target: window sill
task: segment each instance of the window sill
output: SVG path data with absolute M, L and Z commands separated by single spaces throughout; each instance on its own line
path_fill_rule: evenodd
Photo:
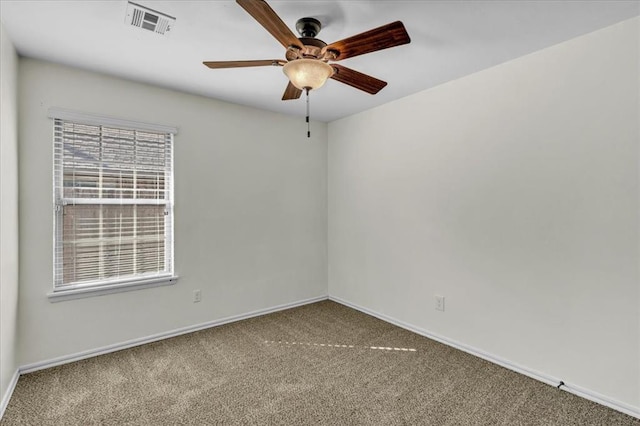
M 110 294 L 137 290 L 155 287 L 172 285 L 177 282 L 179 276 L 165 276 L 163 277 L 156 277 L 147 279 L 99 286 L 61 290 L 54 291 L 48 294 L 49 301 L 53 303 L 69 300 L 92 297 Z

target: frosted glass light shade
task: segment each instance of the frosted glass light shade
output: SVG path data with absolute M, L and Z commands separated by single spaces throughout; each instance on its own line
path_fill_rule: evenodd
M 303 90 L 307 88 L 314 90 L 320 88 L 333 73 L 333 68 L 325 62 L 315 59 L 296 59 L 285 64 L 282 71 L 286 74 L 292 84 L 297 88 Z

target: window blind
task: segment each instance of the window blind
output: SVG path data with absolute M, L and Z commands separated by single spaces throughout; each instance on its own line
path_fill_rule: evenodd
M 118 283 L 173 274 L 173 214 L 172 155 L 173 133 L 137 130 L 94 124 L 86 124 L 55 118 L 54 123 L 54 190 L 55 212 L 54 290 Z

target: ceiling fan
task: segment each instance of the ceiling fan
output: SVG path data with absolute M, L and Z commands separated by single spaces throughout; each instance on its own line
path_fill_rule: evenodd
M 409 43 L 410 39 L 402 22 L 398 21 L 328 44 L 319 39 L 315 38 L 321 28 L 321 23 L 316 19 L 307 17 L 297 21 L 296 28 L 301 37 L 297 38 L 270 6 L 263 0 L 236 0 L 236 2 L 267 30 L 273 37 L 286 48 L 285 59 L 226 61 L 206 61 L 202 63 L 211 69 L 265 66 L 281 66 L 289 81 L 281 100 L 299 99 L 303 90 L 307 91 L 319 88 L 330 78 L 371 94 L 376 94 L 388 84 L 386 82 L 338 64 L 328 63 Z

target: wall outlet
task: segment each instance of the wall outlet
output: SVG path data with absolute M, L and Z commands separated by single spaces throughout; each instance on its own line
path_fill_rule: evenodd
M 202 297 L 200 288 L 196 290 L 194 290 L 193 295 L 193 302 L 195 303 L 200 302 Z
M 444 311 L 445 309 L 445 297 L 436 295 L 435 298 L 435 309 L 440 311 Z

